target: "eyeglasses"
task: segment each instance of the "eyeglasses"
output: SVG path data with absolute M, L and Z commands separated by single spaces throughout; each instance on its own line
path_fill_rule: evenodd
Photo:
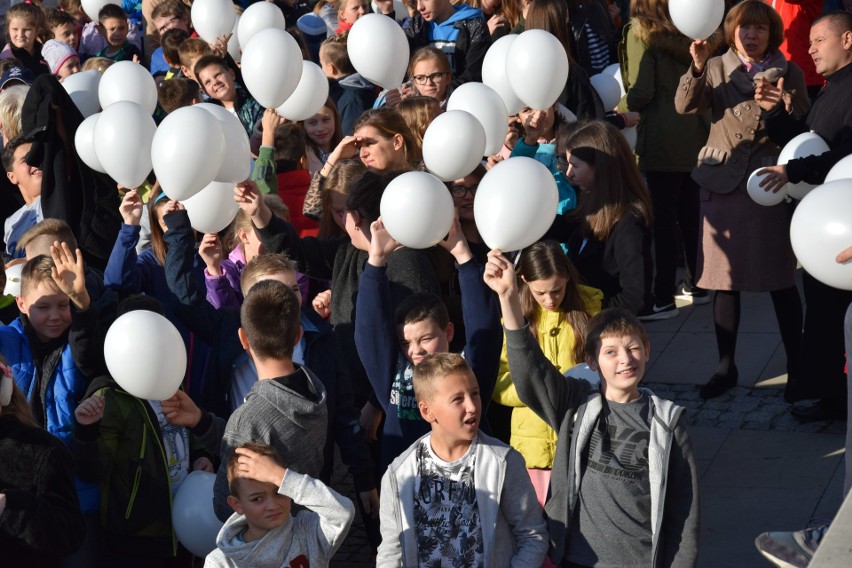
M 446 72 L 438 72 L 427 75 L 416 75 L 411 78 L 416 84 L 421 85 L 426 85 L 428 82 L 434 84 L 442 80 Z
M 175 25 L 181 21 L 179 17 L 173 16 L 156 30 L 161 34 L 169 30 L 175 26 Z
M 478 184 L 469 187 L 461 185 L 454 185 L 450 186 L 450 191 L 452 196 L 458 198 L 463 198 L 469 193 L 473 196 L 475 196 L 478 186 Z

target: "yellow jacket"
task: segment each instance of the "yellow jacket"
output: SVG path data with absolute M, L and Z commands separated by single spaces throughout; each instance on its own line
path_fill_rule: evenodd
M 522 403 L 518 396 L 509 371 L 505 338 L 504 338 L 499 371 L 493 395 L 493 401 L 513 408 L 511 423 L 511 446 L 521 453 L 525 459 L 527 468 L 536 469 L 552 469 L 557 439 L 556 432 Z M 538 339 L 544 355 L 563 373 L 580 362 L 574 359 L 573 352 L 575 339 L 573 330 L 564 319 L 561 312 L 543 310 L 539 309 Z M 586 310 L 592 316 L 601 310 L 603 294 L 599 289 L 583 286 L 579 286 Z

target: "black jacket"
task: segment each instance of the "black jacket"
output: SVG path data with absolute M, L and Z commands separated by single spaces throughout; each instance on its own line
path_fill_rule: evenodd
M 852 153 L 852 64 L 848 64 L 826 79 L 826 84 L 819 93 L 808 114 L 802 121 L 785 112 L 783 104 L 768 112 L 763 111 L 768 133 L 773 142 L 782 147 L 798 134 L 813 131 L 825 140 L 831 150 L 820 155 L 790 160 L 787 165 L 787 175 L 791 183 L 805 182 L 813 184 L 821 184 L 830 170 L 838 161 Z
M 482 82 L 482 65 L 486 53 L 491 44 L 491 40 L 486 22 L 483 18 L 470 18 L 456 22 L 455 27 L 460 31 L 455 43 L 452 84 L 453 89 L 467 82 Z M 420 48 L 431 44 L 429 37 L 429 26 L 418 12 L 405 25 L 404 30 L 408 38 L 411 53 Z

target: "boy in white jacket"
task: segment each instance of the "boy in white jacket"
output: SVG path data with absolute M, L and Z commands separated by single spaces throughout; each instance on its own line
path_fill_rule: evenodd
M 451 353 L 437 353 L 426 356 L 414 369 L 413 384 L 419 411 L 432 430 L 413 444 L 390 465 L 383 479 L 380 512 L 382 543 L 378 549 L 377 567 L 458 566 L 482 566 L 488 568 L 541 566 L 548 547 L 548 535 L 542 512 L 521 455 L 510 447 L 478 431 L 482 408 L 477 380 L 462 357 Z
M 227 464 L 228 481 L 231 494 L 227 500 L 235 512 L 225 523 L 217 537 L 217 548 L 206 557 L 205 567 L 243 567 L 260 568 L 327 567 L 333 555 L 345 538 L 354 516 L 354 506 L 350 501 L 317 480 L 284 468 L 275 450 L 263 444 L 249 443 L 236 449 Z M 291 518 L 290 511 L 293 501 L 306 508 Z

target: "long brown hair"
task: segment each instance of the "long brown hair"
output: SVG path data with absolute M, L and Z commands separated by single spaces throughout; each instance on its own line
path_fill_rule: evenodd
M 571 37 L 571 29 L 568 21 L 568 8 L 565 0 L 533 0 L 529 6 L 525 20 L 525 30 L 538 29 L 550 32 L 560 41 L 564 48 L 570 64 L 576 64 Z
M 499 8 L 495 11 L 494 15 L 502 15 L 507 21 L 508 28 L 512 28 L 518 23 L 521 13 L 520 4 L 520 0 L 502 0 Z M 482 0 L 470 0 L 465 3 L 474 8 L 484 9 Z M 488 16 L 485 16 L 485 20 L 488 21 Z
M 363 127 L 373 127 L 385 138 L 392 138 L 397 134 L 401 135 L 404 143 L 403 147 L 406 161 L 410 166 L 417 166 L 422 159 L 421 148 L 405 121 L 397 110 L 386 107 L 382 107 L 365 111 L 353 125 L 353 133 Z
M 329 142 L 330 151 L 337 147 L 343 137 L 339 112 L 333 99 L 328 97 L 323 107 L 331 110 L 335 125 L 333 134 Z M 318 158 L 321 154 L 320 150 L 316 143 L 308 136 L 305 127 L 305 122 L 311 118 L 298 122 L 305 136 L 306 145 L 313 150 Z
M 167 247 L 164 240 L 164 231 L 160 225 L 158 211 L 168 203 L 169 199 L 167 195 L 158 201 L 157 200 L 164 192 L 157 182 L 148 199 L 148 209 L 150 229 L 150 241 L 153 254 L 161 266 L 165 266 L 165 260 L 167 252 Z
M 563 134 L 559 151 L 566 151 L 590 165 L 594 172 L 594 187 L 581 192 L 578 201 L 578 206 L 570 215 L 585 223 L 588 233 L 601 241 L 608 237 L 615 224 L 627 215 L 632 213 L 640 217 L 646 226 L 650 227 L 652 219 L 652 208 L 651 199 L 626 138 L 612 125 L 602 121 L 587 121 L 570 125 Z
M 523 250 L 518 268 L 519 290 L 522 309 L 531 329 L 538 339 L 538 325 L 542 309 L 536 301 L 527 283 L 557 276 L 565 279 L 565 291 L 563 299 L 559 306 L 559 311 L 574 331 L 573 359 L 577 363 L 584 361 L 584 340 L 590 316 L 586 310 L 584 302 L 579 290 L 579 274 L 558 243 L 554 241 L 540 241 Z
M 670 0 L 632 0 L 630 6 L 630 16 L 649 33 L 681 34 L 670 19 L 668 7 Z

